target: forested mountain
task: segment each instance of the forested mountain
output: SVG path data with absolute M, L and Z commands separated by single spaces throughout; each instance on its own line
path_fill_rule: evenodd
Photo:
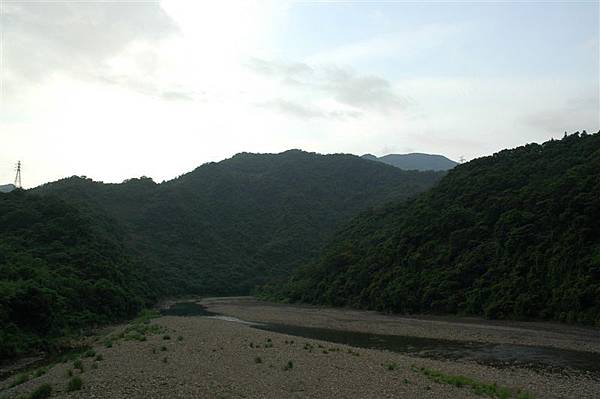
M 265 287 L 262 294 L 292 300 L 341 306 L 349 306 L 405 313 L 459 313 L 497 318 L 538 318 L 600 325 L 600 134 L 585 134 L 568 136 L 561 140 L 523 146 L 459 165 L 448 173 L 437 186 L 414 199 L 363 213 L 338 233 L 323 252 L 319 260 L 300 269 L 285 288 Z
M 432 186 L 441 178 L 442 173 L 405 171 L 350 155 L 321 155 L 293 150 L 278 154 L 239 154 L 222 162 L 206 164 L 174 180 L 157 185 L 150 179 L 133 179 L 120 184 L 105 184 L 78 177 L 66 179 L 37 188 L 34 193 L 57 195 L 70 203 L 96 207 L 118 222 L 125 231 L 125 242 L 132 255 L 147 271 L 148 280 L 157 295 L 195 294 L 225 295 L 249 293 L 255 286 L 275 277 L 288 275 L 297 266 L 317 255 L 323 243 L 339 224 L 369 207 L 393 200 L 397 201 L 423 191 Z
M 0 360 L 31 349 L 47 346 L 51 338 L 84 328 L 134 315 L 149 299 L 149 289 L 143 282 L 143 275 L 126 254 L 122 243 L 123 233 L 110 218 L 83 207 L 75 207 L 55 198 L 38 196 L 19 190 L 6 194 L 0 194 Z
M 455 167 L 458 163 L 447 158 L 447 157 L 440 155 L 417 153 L 411 153 L 409 154 L 389 154 L 381 157 L 377 157 L 371 154 L 366 154 L 361 157 L 369 160 L 382 162 L 386 164 L 391 165 L 404 170 L 415 170 L 426 171 L 430 170 L 437 171 L 446 171 Z

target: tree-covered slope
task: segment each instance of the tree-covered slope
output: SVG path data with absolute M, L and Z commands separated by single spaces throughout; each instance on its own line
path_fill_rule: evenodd
M 443 174 L 432 172 L 409 172 L 349 155 L 320 155 L 294 150 L 278 154 L 256 154 L 242 153 L 222 162 L 206 164 L 172 181 L 156 184 L 149 179 L 133 179 L 121 184 L 104 184 L 81 178 L 70 178 L 43 186 L 34 191 L 44 194 L 53 193 L 72 203 L 81 203 L 97 207 L 120 222 L 126 230 L 127 246 L 147 270 L 154 290 L 160 295 L 187 294 L 244 294 L 273 277 L 286 276 L 296 267 L 316 255 L 328 236 L 339 224 L 369 207 L 415 195 L 434 185 Z
M 462 313 L 497 318 L 538 318 L 600 325 L 600 133 L 567 136 L 563 140 L 529 145 L 504 151 L 460 165 L 448 173 L 436 187 L 412 200 L 362 214 L 340 231 L 315 263 L 302 268 L 285 288 L 265 287 L 264 294 L 282 298 L 334 305 L 363 307 L 402 313 Z
M 148 299 L 148 288 L 142 283 L 141 275 L 125 253 L 122 241 L 123 234 L 113 220 L 85 208 L 72 206 L 52 196 L 42 197 L 19 190 L 6 194 L 0 194 L 0 360 L 32 349 L 47 346 L 52 338 L 84 328 L 120 319 L 134 315 Z

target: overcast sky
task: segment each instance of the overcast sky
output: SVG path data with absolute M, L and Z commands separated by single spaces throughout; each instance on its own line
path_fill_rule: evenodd
M 412 2 L 369 1 L 335 3 L 268 1 L 26 1 L 2 0 L 1 33 L 0 184 L 12 182 L 16 160 L 24 161 L 23 182 L 26 188 L 71 175 L 83 175 L 110 183 L 146 174 L 159 182 L 182 174 L 205 162 L 222 160 L 240 152 L 280 152 L 293 147 L 322 153 L 386 154 L 391 153 L 424 152 L 469 159 L 527 143 L 562 137 L 564 131 L 599 131 L 599 2 L 503 2 L 494 4 L 477 1 L 424 3 Z

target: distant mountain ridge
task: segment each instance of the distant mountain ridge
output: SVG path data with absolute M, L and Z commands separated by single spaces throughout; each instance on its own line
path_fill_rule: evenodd
M 7 193 L 13 191 L 16 187 L 12 184 L 9 184 L 5 185 L 0 185 L 0 192 L 3 193 Z
M 437 171 L 446 171 L 455 167 L 458 163 L 444 156 L 435 154 L 415 153 L 411 153 L 407 154 L 389 154 L 381 157 L 377 157 L 371 154 L 366 154 L 361 157 L 365 159 L 382 162 L 404 170 L 413 170 L 426 171 L 430 170 Z

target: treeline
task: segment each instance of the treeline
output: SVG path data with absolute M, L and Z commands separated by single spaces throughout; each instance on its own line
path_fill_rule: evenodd
M 278 283 L 264 286 L 261 291 L 262 297 L 340 306 L 348 306 L 402 313 L 430 313 L 480 315 L 490 318 L 544 319 L 600 325 L 600 134 L 577 133 L 564 138 L 504 151 L 460 165 L 448 173 L 436 187 L 412 200 L 363 213 L 337 234 L 317 260 L 299 269 L 287 284 Z
M 106 184 L 85 178 L 72 177 L 31 190 L 0 194 L 0 359 L 37 349 L 48 349 L 59 337 L 133 315 L 143 306 L 160 297 L 182 295 L 246 295 L 256 286 L 277 277 L 287 276 L 295 268 L 317 254 L 328 237 L 340 224 L 366 208 L 417 194 L 436 184 L 444 173 L 407 171 L 348 155 L 320 155 L 294 150 L 279 154 L 240 154 L 223 162 L 206 164 L 172 181 L 157 184 L 148 178 L 132 179 L 120 184 Z
M 331 233 L 350 218 L 367 208 L 414 195 L 429 188 L 439 181 L 443 173 L 404 171 L 387 165 L 371 162 L 352 155 L 321 155 L 294 150 L 278 154 L 258 154 L 242 153 L 218 163 L 208 163 L 176 179 L 158 185 L 148 178 L 132 179 L 120 184 L 108 184 L 75 177 L 42 186 L 34 191 L 43 195 L 53 194 L 73 203 L 84 204 L 98 208 L 119 222 L 126 231 L 126 247 L 143 264 L 153 291 L 158 295 L 246 295 L 256 286 L 276 277 L 286 276 L 297 267 L 317 255 Z
M 122 242 L 123 234 L 112 220 L 83 207 L 75 207 L 53 197 L 42 197 L 19 190 L 6 194 L 0 194 L 0 359 L 6 359 L 36 349 L 51 349 L 54 338 L 80 332 L 91 327 L 132 316 L 153 299 L 143 281 L 142 274 L 127 255 Z

